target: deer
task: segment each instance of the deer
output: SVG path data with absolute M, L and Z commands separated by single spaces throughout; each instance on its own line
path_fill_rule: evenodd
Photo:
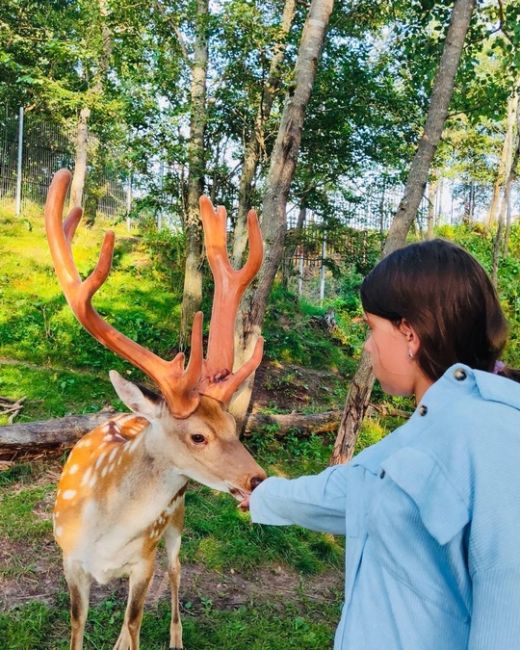
M 221 205 L 215 209 L 208 197 L 200 197 L 200 212 L 204 234 L 206 254 L 215 284 L 206 356 L 203 357 L 202 312 L 197 312 L 192 323 L 190 354 L 187 364 L 181 351 L 169 362 L 116 330 L 92 306 L 92 297 L 105 282 L 111 269 L 115 238 L 113 231 L 106 231 L 97 263 L 91 274 L 83 281 L 76 268 L 72 252 L 72 240 L 83 210 L 73 207 L 63 222 L 63 206 L 71 179 L 70 171 L 62 169 L 53 176 L 45 207 L 45 229 L 57 277 L 69 305 L 81 325 L 103 345 L 145 373 L 159 389 L 159 393 L 129 381 L 112 369 L 109 376 L 116 393 L 131 412 L 115 417 L 81 437 L 69 454 L 59 481 L 53 514 L 54 537 L 62 552 L 64 573 L 70 596 L 71 650 L 82 650 L 92 580 L 104 585 L 115 577 L 128 576 L 129 590 L 123 625 L 113 650 L 138 650 L 141 623 L 147 590 L 152 579 L 158 542 L 164 537 L 171 591 L 170 650 L 183 649 L 179 602 L 180 569 L 179 552 L 184 521 L 184 495 L 190 479 L 243 501 L 267 475 L 238 439 L 235 421 L 228 409 L 232 396 L 247 377 L 257 369 L 263 356 L 263 338 L 259 337 L 250 359 L 234 372 L 234 326 L 240 299 L 262 264 L 263 244 L 258 220 L 253 209 L 248 214 L 249 255 L 241 270 L 232 269 L 227 253 L 226 210 Z

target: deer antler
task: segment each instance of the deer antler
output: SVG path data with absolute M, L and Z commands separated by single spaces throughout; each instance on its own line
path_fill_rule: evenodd
M 202 196 L 200 200 L 200 211 L 203 224 L 207 257 L 214 279 L 214 294 L 207 353 L 204 371 L 205 378 L 199 391 L 226 404 L 240 385 L 260 364 L 263 351 L 263 339 L 259 336 L 252 357 L 239 369 L 233 374 L 234 350 L 234 333 L 237 310 L 244 292 L 260 268 L 263 256 L 262 236 L 256 213 L 253 209 L 247 215 L 249 243 L 249 257 L 241 270 L 233 269 L 229 260 L 226 244 L 226 229 L 227 215 L 224 207 L 220 206 L 215 209 L 208 197 Z
M 201 378 L 203 361 L 202 342 L 202 313 L 198 311 L 193 322 L 190 360 L 184 370 L 184 355 L 180 352 L 171 361 L 167 361 L 123 335 L 103 319 L 92 306 L 91 299 L 109 275 L 114 245 L 114 232 L 106 232 L 97 266 L 87 279 L 82 281 L 76 268 L 71 251 L 71 241 L 82 214 L 81 208 L 73 208 L 64 223 L 62 217 L 65 196 L 71 181 L 71 173 L 67 170 L 60 170 L 55 175 L 50 186 L 45 209 L 45 220 L 47 235 L 56 273 L 66 298 L 78 320 L 90 334 L 108 348 L 142 370 L 158 385 L 173 415 L 179 418 L 187 418 L 197 407 L 201 398 L 197 388 Z

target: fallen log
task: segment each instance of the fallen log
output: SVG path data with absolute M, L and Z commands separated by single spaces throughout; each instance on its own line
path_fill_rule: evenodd
M 250 436 L 255 430 L 268 427 L 272 429 L 274 435 L 281 437 L 292 431 L 304 433 L 305 435 L 332 432 L 336 430 L 342 413 L 338 410 L 330 411 L 312 414 L 291 413 L 289 414 L 274 414 L 254 413 L 248 416 L 244 432 L 244 436 Z
M 19 424 L 0 427 L 0 460 L 9 461 L 22 458 L 32 458 L 46 454 L 56 455 L 73 446 L 81 436 L 110 418 L 120 414 L 106 410 L 101 412 Z M 244 436 L 249 437 L 255 430 L 270 427 L 275 436 L 282 437 L 293 431 L 301 435 L 322 434 L 337 431 L 342 411 L 334 410 L 325 412 L 310 414 L 293 413 L 285 414 L 275 414 L 253 413 L 248 417 Z M 367 416 L 381 414 L 407 418 L 410 414 L 408 412 L 389 408 L 384 405 L 370 405 Z
M 103 411 L 96 413 L 75 416 L 71 416 L 43 421 L 39 421 L 9 425 L 0 427 L 0 460 L 13 460 L 21 456 L 28 457 L 38 456 L 45 452 L 53 451 L 58 453 L 73 446 L 80 437 L 108 419 L 117 415 L 112 411 Z

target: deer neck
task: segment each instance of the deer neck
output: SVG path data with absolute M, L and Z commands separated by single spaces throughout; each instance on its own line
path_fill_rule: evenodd
M 150 423 L 143 432 L 132 441 L 125 443 L 125 454 L 128 460 L 125 470 L 125 484 L 136 486 L 134 497 L 140 502 L 139 492 L 143 500 L 147 501 L 147 492 L 153 495 L 157 506 L 161 505 L 162 501 L 168 502 L 171 498 L 181 487 L 185 485 L 188 479 L 164 451 L 165 447 L 164 434 L 156 424 Z

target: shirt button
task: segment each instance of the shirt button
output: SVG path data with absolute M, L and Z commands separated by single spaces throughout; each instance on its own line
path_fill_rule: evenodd
M 456 368 L 453 374 L 454 378 L 458 381 L 462 381 L 466 379 L 467 375 L 466 371 L 462 368 Z
M 427 414 L 428 410 L 427 406 L 425 405 L 420 405 L 419 410 L 419 414 L 420 416 L 424 416 Z
M 379 475 L 379 478 L 382 479 L 385 477 L 386 473 L 387 472 L 383 469 L 382 469 Z

